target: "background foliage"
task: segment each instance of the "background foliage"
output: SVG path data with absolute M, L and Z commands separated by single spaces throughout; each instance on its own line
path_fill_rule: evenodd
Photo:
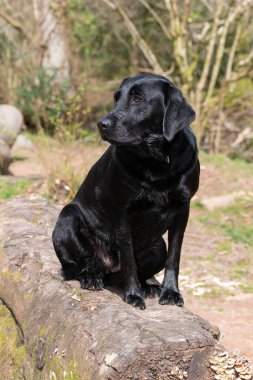
M 30 2 L 23 0 L 1 0 L 0 17 L 0 101 L 14 103 L 24 112 L 27 128 L 42 129 L 51 134 L 59 131 L 79 137 L 87 134 L 87 130 L 95 130 L 96 120 L 112 106 L 112 93 L 122 77 L 142 72 L 155 72 L 165 75 L 181 88 L 196 110 L 198 117 L 194 127 L 198 140 L 206 151 L 224 151 L 234 156 L 241 156 L 248 160 L 252 160 L 253 135 L 252 131 L 253 73 L 253 0 L 201 0 L 140 0 L 127 2 L 122 0 L 51 0 L 49 3 L 43 0 L 34 0 Z

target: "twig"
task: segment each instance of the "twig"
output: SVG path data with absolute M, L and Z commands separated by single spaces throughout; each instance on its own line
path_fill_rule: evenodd
M 3 11 L 3 10 L 0 9 L 0 17 L 1 17 L 9 24 L 15 29 L 22 33 L 30 42 L 31 39 L 29 35 L 25 30 L 21 24 L 16 20 L 14 19 Z
M 240 61 L 239 62 L 239 66 L 243 66 L 249 63 L 250 63 L 251 59 L 252 61 L 253 55 L 253 47 L 247 57 Z
M 205 0 L 201 0 L 202 2 L 206 7 L 209 11 L 211 13 L 213 13 L 214 9 L 213 8 L 209 2 Z
M 194 38 L 195 39 L 199 41 L 203 41 L 203 40 L 205 37 L 210 28 L 210 23 L 206 22 L 205 23 L 201 32 L 197 34 L 195 32 L 193 36 Z
M 156 11 L 148 4 L 146 0 L 138 0 L 149 12 L 157 22 L 160 25 L 161 29 L 166 37 L 169 38 L 171 37 L 168 29 Z
M 242 143 L 245 139 L 252 138 L 253 136 L 253 132 L 251 128 L 249 127 L 246 128 L 238 135 L 236 139 L 231 145 L 232 148 L 234 148 Z
M 242 22 L 240 22 L 238 21 L 232 46 L 231 47 L 227 63 L 225 79 L 227 81 L 231 78 L 232 70 L 233 63 L 236 49 L 238 44 L 242 28 Z
M 196 114 L 200 116 L 202 98 L 204 89 L 207 81 L 208 76 L 211 66 L 212 59 L 217 38 L 219 22 L 220 21 L 219 19 L 223 6 L 221 3 L 218 3 L 217 7 L 215 12 L 213 25 L 209 42 L 207 49 L 207 52 L 201 76 L 197 84 L 196 98 L 195 102 Z M 200 137 L 202 130 L 201 124 L 199 124 L 197 131 L 197 137 L 199 141 Z
M 113 1 L 103 0 L 106 4 L 110 6 L 112 9 L 117 10 L 122 17 L 128 30 L 132 37 L 135 42 L 136 42 L 150 64 L 153 69 L 156 73 L 163 73 L 163 70 L 158 61 L 155 55 L 150 47 L 147 43 L 141 36 L 139 32 L 127 14 L 117 1 Z
M 235 82 L 246 77 L 251 77 L 253 75 L 253 71 L 252 67 L 248 67 L 246 70 L 240 73 L 234 73 L 231 77 L 229 81 L 231 82 Z
M 187 30 L 188 18 L 189 18 L 190 8 L 190 0 L 184 0 L 184 6 L 183 23 L 183 29 Z
M 235 7 L 235 8 L 230 11 L 225 22 L 222 34 L 220 38 L 216 54 L 215 64 L 213 68 L 210 81 L 209 86 L 205 100 L 205 103 L 209 103 L 208 102 L 212 95 L 218 76 L 225 47 L 225 44 L 229 28 L 232 22 L 248 8 L 253 6 L 253 0 L 245 0 L 241 2 Z

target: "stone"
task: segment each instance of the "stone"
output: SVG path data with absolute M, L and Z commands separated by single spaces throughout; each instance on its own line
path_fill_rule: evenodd
M 6 142 L 0 139 L 0 174 L 8 174 L 8 168 L 11 162 L 11 151 L 9 147 Z
M 20 134 L 19 136 L 18 134 L 15 144 L 15 146 L 18 146 L 24 148 L 31 149 L 33 147 L 33 143 L 31 141 L 26 135 L 22 134 Z
M 15 107 L 11 105 L 6 104 L 2 104 L 1 106 L 0 104 L 0 140 L 3 140 L 10 148 L 13 145 L 16 139 L 18 134 L 20 133 L 23 123 L 23 116 L 20 110 L 19 110 Z
M 8 167 L 11 162 L 11 148 L 15 142 L 17 137 L 21 130 L 23 123 L 23 116 L 21 112 L 15 107 L 11 105 L 6 104 L 2 104 L 0 107 L 0 174 L 8 174 Z

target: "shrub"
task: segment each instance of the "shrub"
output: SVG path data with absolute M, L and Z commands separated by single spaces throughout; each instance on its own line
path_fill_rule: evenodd
M 18 101 L 17 105 L 22 111 L 24 115 L 26 124 L 30 128 L 34 128 L 37 130 L 43 130 L 50 134 L 56 133 L 70 135 L 78 138 L 82 133 L 82 127 L 90 111 L 85 105 L 86 89 L 85 82 L 79 85 L 75 88 L 66 80 L 61 79 L 56 71 L 45 72 L 45 69 L 39 69 L 34 77 L 27 77 L 23 79 L 22 86 L 16 89 Z

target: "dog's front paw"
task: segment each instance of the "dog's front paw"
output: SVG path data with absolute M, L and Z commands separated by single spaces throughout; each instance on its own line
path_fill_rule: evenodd
M 172 305 L 182 306 L 184 305 L 184 301 L 182 295 L 178 292 L 171 290 L 172 289 L 163 288 L 161 292 L 161 295 L 159 301 L 160 304 L 165 305 L 165 304 Z
M 126 295 L 125 293 L 124 301 L 129 304 L 135 307 L 138 307 L 143 310 L 146 308 L 145 302 L 142 296 L 140 295 L 128 293 Z
M 78 280 L 80 281 L 80 285 L 82 289 L 95 290 L 102 290 L 104 287 L 103 279 L 102 279 L 101 275 L 99 275 L 91 274 L 87 272 L 84 272 L 79 275 Z
M 160 296 L 161 292 L 161 285 L 147 284 L 143 284 L 142 287 L 143 294 L 144 298 L 154 298 Z

